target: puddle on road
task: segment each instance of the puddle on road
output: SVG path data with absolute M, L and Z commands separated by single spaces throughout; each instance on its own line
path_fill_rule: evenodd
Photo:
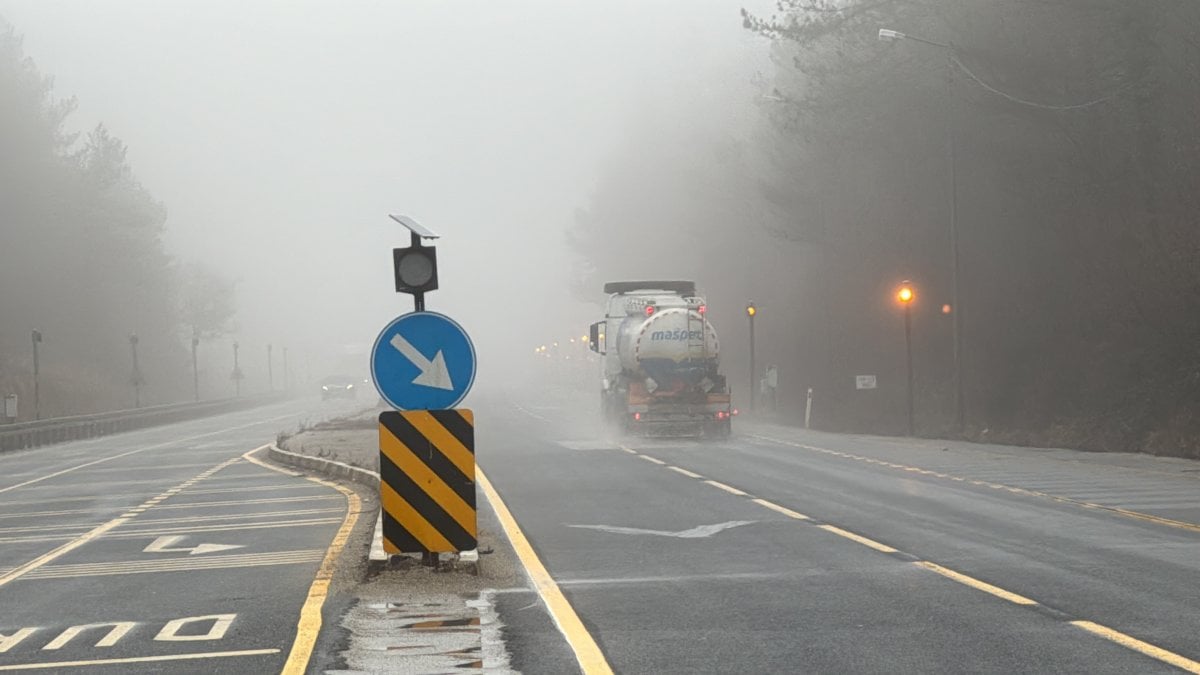
M 492 592 L 484 592 L 477 599 L 465 601 L 457 595 L 447 595 L 432 601 L 410 602 L 360 602 L 347 613 L 341 624 L 351 632 L 349 648 L 342 653 L 348 669 L 326 671 L 327 675 L 358 673 L 514 673 L 509 664 L 509 657 L 501 636 L 501 624 L 492 601 Z

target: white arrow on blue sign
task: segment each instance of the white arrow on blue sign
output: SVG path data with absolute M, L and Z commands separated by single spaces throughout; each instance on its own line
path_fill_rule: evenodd
M 436 312 L 416 312 L 400 316 L 385 327 L 376 340 L 371 355 L 372 377 L 381 396 L 392 407 L 402 410 L 432 410 L 453 408 L 461 402 L 473 385 L 476 372 L 476 362 L 474 346 L 463 328 L 452 319 Z

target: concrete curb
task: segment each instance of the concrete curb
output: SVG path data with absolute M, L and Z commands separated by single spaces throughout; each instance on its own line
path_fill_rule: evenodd
M 357 483 L 378 490 L 380 483 L 380 475 L 376 472 L 333 460 L 303 455 L 281 449 L 274 443 L 268 446 L 268 458 L 280 464 L 307 469 L 331 477 Z M 385 562 L 389 559 L 383 549 L 382 536 L 382 512 L 377 516 L 369 559 L 371 561 Z

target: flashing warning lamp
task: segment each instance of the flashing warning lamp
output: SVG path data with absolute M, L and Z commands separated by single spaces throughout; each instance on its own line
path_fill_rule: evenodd
M 747 315 L 752 318 L 756 315 L 757 311 L 756 307 L 753 303 L 747 304 L 746 311 Z

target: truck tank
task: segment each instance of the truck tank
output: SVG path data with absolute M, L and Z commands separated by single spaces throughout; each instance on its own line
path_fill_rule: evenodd
M 619 325 L 616 347 L 622 369 L 629 375 L 638 379 L 649 377 L 660 386 L 671 388 L 681 385 L 687 387 L 698 386 L 708 375 L 715 374 L 719 361 L 719 341 L 714 328 L 698 310 L 683 307 L 662 308 L 647 316 L 628 316 Z

